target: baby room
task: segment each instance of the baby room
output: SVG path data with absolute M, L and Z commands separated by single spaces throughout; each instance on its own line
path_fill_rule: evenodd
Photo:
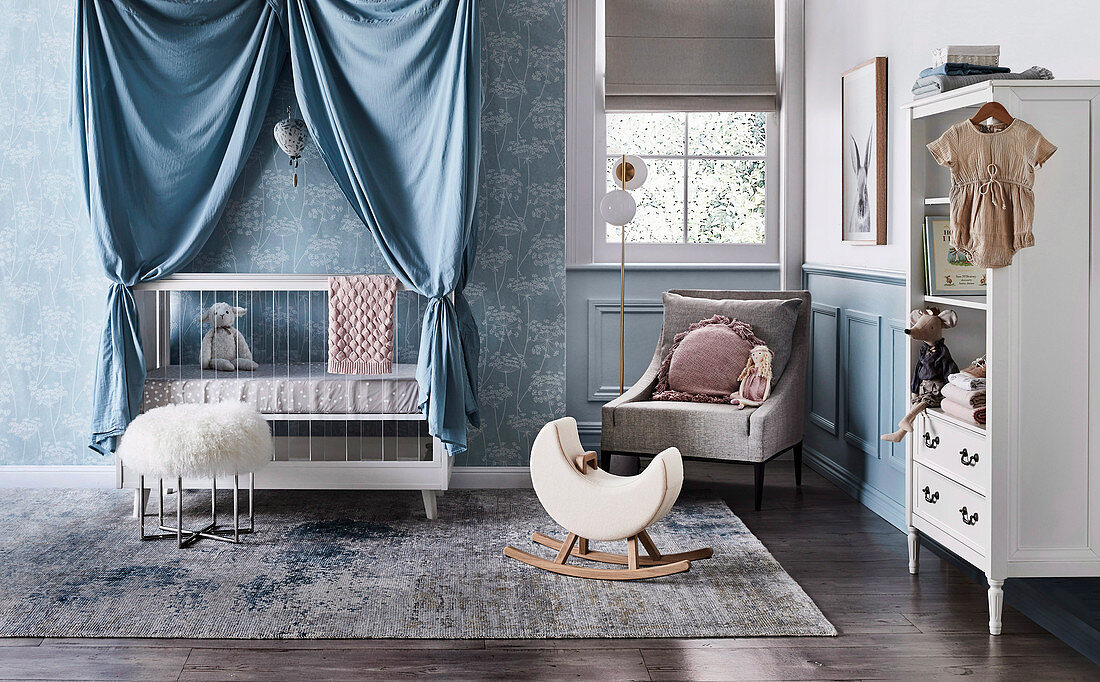
M 987 679 L 1093 679 L 1100 656 L 1100 443 L 1093 432 L 1096 252 L 1100 93 L 1093 34 L 1100 9 L 1074 0 L 912 3 L 817 0 L 27 0 L 4 8 L 0 38 L 0 279 L 0 679 L 936 679 L 966 672 Z

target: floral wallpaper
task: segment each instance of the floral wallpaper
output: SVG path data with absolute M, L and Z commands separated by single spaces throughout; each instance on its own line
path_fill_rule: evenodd
M 90 416 L 89 396 L 106 287 L 89 235 L 75 177 L 67 119 L 73 0 L 33 0 L 24 7 L 7 9 L 0 33 L 0 140 L 0 237 L 8 245 L 0 259 L 0 464 L 99 464 L 102 459 L 84 447 Z M 481 0 L 485 102 L 483 113 L 483 162 L 478 207 L 480 237 L 477 262 L 467 290 L 482 334 L 480 378 L 483 425 L 471 432 L 469 451 L 457 457 L 456 465 L 525 465 L 533 437 L 545 422 L 565 412 L 564 130 L 565 0 Z M 311 144 L 300 161 L 298 187 L 293 187 L 286 158 L 266 133 L 255 147 L 218 228 L 190 270 L 199 271 L 299 273 L 387 271 L 373 240 L 352 211 Z M 401 294 L 398 313 L 399 361 L 415 360 L 421 302 L 414 294 Z M 294 101 L 288 68 L 274 96 L 264 127 L 269 129 Z M 269 302 L 257 305 L 251 326 L 271 318 Z M 317 314 L 285 312 L 308 329 Z

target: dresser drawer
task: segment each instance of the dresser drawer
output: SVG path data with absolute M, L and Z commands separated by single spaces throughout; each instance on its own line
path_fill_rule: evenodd
M 914 467 L 914 511 L 948 532 L 983 555 L 987 554 L 989 531 L 989 505 L 983 496 L 918 463 Z
M 914 459 L 919 462 L 984 495 L 989 487 L 991 458 L 988 454 L 986 436 L 953 423 L 933 412 L 926 411 L 918 423 L 919 427 L 915 433 Z

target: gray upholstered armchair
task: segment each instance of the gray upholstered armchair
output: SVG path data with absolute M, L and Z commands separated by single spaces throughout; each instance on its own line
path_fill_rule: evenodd
M 671 446 L 677 447 L 686 459 L 724 460 L 753 465 L 755 469 L 755 510 L 761 508 L 765 463 L 793 449 L 796 483 L 800 486 L 811 307 L 811 297 L 808 291 L 720 291 L 674 290 L 669 293 L 691 298 L 666 297 L 662 332 L 651 362 L 643 376 L 622 395 L 602 407 L 602 468 L 609 471 L 610 455 L 652 456 Z M 734 405 L 650 400 L 661 364 L 676 335 L 704 317 L 723 312 L 720 300 L 750 301 L 769 299 L 800 299 L 788 360 L 767 401 L 758 408 L 737 409 Z M 758 322 L 753 324 L 754 332 L 774 348 L 775 337 Z M 697 299 L 714 300 L 713 309 L 706 303 L 701 304 Z

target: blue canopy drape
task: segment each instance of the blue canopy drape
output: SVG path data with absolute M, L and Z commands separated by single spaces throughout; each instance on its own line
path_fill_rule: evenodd
M 258 135 L 285 53 L 285 43 L 274 7 L 258 0 L 205 0 L 197 4 L 169 0 L 78 0 L 76 11 L 72 119 L 79 172 L 98 250 L 111 283 L 99 352 L 93 400 L 92 448 L 110 452 L 140 407 L 145 376 L 136 304 L 130 288 L 139 282 L 159 279 L 181 269 L 198 253 L 221 216 L 227 198 Z
M 367 4 L 346 0 L 287 0 L 285 20 L 298 101 L 311 135 L 341 189 L 374 236 L 392 271 L 409 287 L 429 298 L 423 323 L 417 377 L 420 388 L 420 406 L 427 416 L 430 433 L 439 437 L 453 454 L 466 449 L 466 419 L 478 424 L 476 385 L 479 339 L 476 324 L 462 291 L 474 257 L 477 238 L 474 216 L 480 155 L 480 37 L 476 0 L 384 0 Z
M 196 256 L 221 216 L 228 195 L 256 139 L 286 50 L 288 37 L 298 100 L 312 135 L 336 181 L 374 237 L 393 272 L 410 288 L 429 298 L 423 325 L 417 376 L 429 428 L 454 454 L 466 448 L 466 419 L 478 424 L 476 381 L 480 336 L 463 290 L 478 240 L 474 218 L 480 151 L 480 41 L 476 0 L 208 0 L 78 0 L 74 51 L 73 124 L 79 167 L 96 242 L 111 284 L 93 398 L 93 449 L 109 452 L 140 407 L 145 375 L 136 305 L 131 289 L 138 282 L 159 279 L 180 269 Z

